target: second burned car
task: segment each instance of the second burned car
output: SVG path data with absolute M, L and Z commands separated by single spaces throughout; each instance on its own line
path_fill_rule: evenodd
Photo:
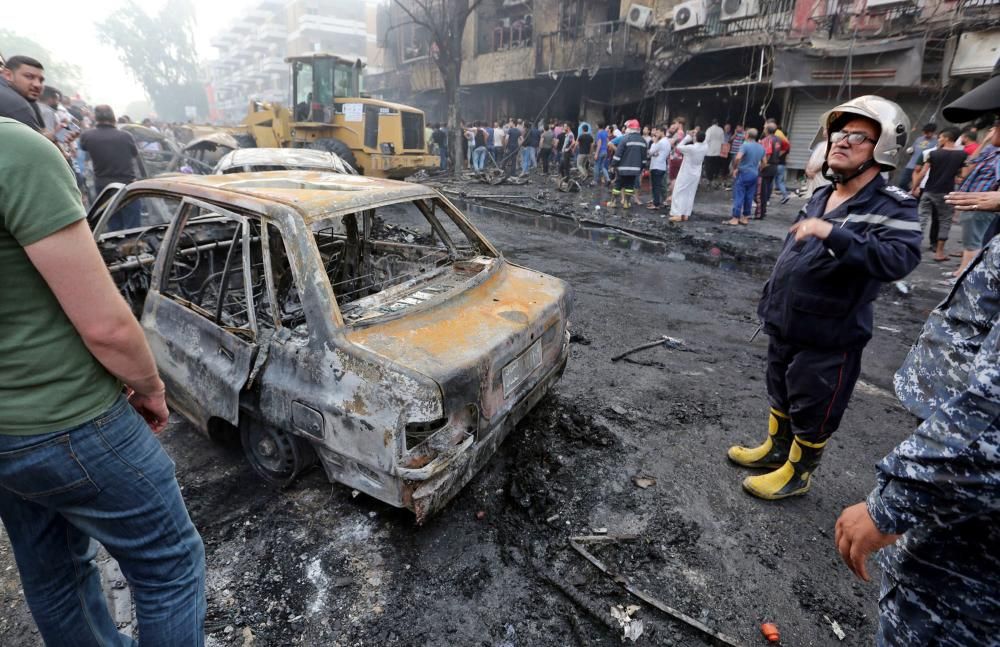
M 564 281 L 509 263 L 447 199 L 425 186 L 356 176 L 299 171 L 207 176 L 181 176 L 135 182 L 104 203 L 111 213 L 139 200 L 143 214 L 158 214 L 138 229 L 100 233 L 97 239 L 113 276 L 133 303 L 158 362 L 173 408 L 210 436 L 239 432 L 248 460 L 263 478 L 285 485 L 318 460 L 329 478 L 414 512 L 420 522 L 448 501 L 489 459 L 511 429 L 559 379 L 567 361 L 571 290 Z M 97 214 L 90 221 L 106 223 L 113 214 Z

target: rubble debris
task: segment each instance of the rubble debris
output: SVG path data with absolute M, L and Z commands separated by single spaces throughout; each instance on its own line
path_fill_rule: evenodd
M 824 615 L 824 619 L 829 623 L 833 632 L 838 639 L 838 640 L 843 641 L 846 637 L 846 632 L 842 628 L 837 621 L 831 619 L 828 615 Z
M 609 535 L 595 536 L 574 536 L 569 539 L 571 547 L 579 553 L 601 571 L 618 583 L 627 591 L 645 602 L 693 628 L 713 638 L 721 644 L 736 647 L 740 644 L 736 640 L 675 609 L 632 585 L 628 577 L 621 574 L 610 571 L 606 565 L 585 548 L 583 544 L 601 542 L 613 542 L 636 538 L 635 536 L 621 535 Z
M 881 325 L 877 325 L 876 328 L 890 333 L 897 334 L 901 332 L 901 330 L 897 328 L 886 326 Z
M 912 287 L 904 281 L 897 281 L 893 283 L 894 286 L 900 293 L 905 295 L 910 293 L 912 291 Z
M 647 489 L 656 485 L 657 483 L 656 479 L 652 476 L 640 475 L 636 475 L 632 477 L 632 479 L 634 484 L 638 487 L 642 489 Z
M 577 331 L 571 331 L 570 340 L 570 344 L 578 344 L 582 345 L 587 346 L 591 345 L 591 340 L 581 333 Z
M 780 641 L 780 634 L 777 627 L 774 623 L 763 623 L 760 627 L 762 633 L 769 642 L 775 643 Z
M 612 617 L 619 622 L 623 630 L 623 640 L 628 639 L 634 642 L 643 634 L 643 620 L 633 618 L 633 615 L 641 608 L 637 605 L 628 605 L 626 608 L 621 605 L 613 605 L 610 610 Z
M 667 336 L 662 336 L 660 340 L 643 344 L 628 350 L 623 353 L 612 358 L 611 362 L 617 362 L 637 352 L 659 346 L 663 346 L 671 350 L 684 350 L 684 341 L 682 340 Z
M 559 183 L 557 187 L 558 191 L 566 193 L 578 193 L 581 189 L 580 183 L 576 180 L 571 178 L 563 178 Z
M 477 520 L 482 520 L 486 518 L 486 512 L 483 510 L 481 510 L 477 512 L 475 516 Z

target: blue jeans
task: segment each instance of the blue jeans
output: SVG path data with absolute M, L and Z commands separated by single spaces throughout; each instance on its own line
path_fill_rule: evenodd
M 594 182 L 599 183 L 602 178 L 610 182 L 610 177 L 608 171 L 608 163 L 607 152 L 598 154 L 594 168 Z
M 535 147 L 523 146 L 521 152 L 521 165 L 522 173 L 526 174 L 536 165 L 535 160 Z
M 732 217 L 736 218 L 745 217 L 750 217 L 753 212 L 753 202 L 757 187 L 758 174 L 740 170 L 733 184 L 733 198 Z
M 775 185 L 780 192 L 783 198 L 788 197 L 789 193 L 786 184 L 786 166 L 780 163 L 777 167 L 777 174 L 775 178 Z
M 487 150 L 485 146 L 479 146 L 474 149 L 472 155 L 473 168 L 477 171 L 482 171 L 484 168 Z
M 104 414 L 82 425 L 59 432 L 25 436 L 0 435 L 0 514 L 13 548 L 26 600 L 47 647 L 136 645 L 132 639 L 119 633 L 106 605 L 94 559 L 99 541 L 119 564 L 130 585 L 135 603 L 139 630 L 144 645 L 199 646 L 204 644 L 203 624 L 206 611 L 204 545 L 186 510 L 174 473 L 174 465 L 143 419 L 122 396 Z
M 448 160 L 449 152 L 446 147 L 439 147 L 440 161 L 440 170 L 447 170 L 448 166 Z

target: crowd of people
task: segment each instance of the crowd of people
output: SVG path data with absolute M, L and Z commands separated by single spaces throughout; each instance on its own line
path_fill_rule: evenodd
M 608 205 L 628 209 L 641 202 L 637 195 L 648 177 L 651 197 L 645 204 L 649 210 L 669 209 L 671 222 L 685 222 L 691 217 L 698 188 L 703 182 L 711 188 L 730 188 L 734 191 L 733 224 L 746 224 L 752 218 L 764 218 L 772 190 L 776 188 L 784 204 L 792 197 L 786 185 L 786 159 L 791 147 L 788 139 L 773 119 L 763 124 L 764 137 L 758 138 L 758 129 L 713 120 L 704 130 L 699 124 L 689 128 L 681 116 L 668 124 L 641 127 L 634 118 L 622 124 L 531 120 L 509 118 L 501 121 L 462 123 L 462 168 L 478 173 L 497 167 L 512 175 L 539 173 L 545 176 L 555 173 L 588 186 L 609 186 L 614 199 Z M 454 163 L 446 124 L 428 124 L 426 135 L 429 151 L 440 155 L 441 170 Z M 626 140 L 630 134 L 638 134 L 645 149 L 637 171 L 615 160 L 623 145 L 638 146 L 640 139 Z
M 770 421 L 761 445 L 729 447 L 727 457 L 738 466 L 767 470 L 743 480 L 746 492 L 768 501 L 808 493 L 830 439 L 838 429 L 860 375 L 862 353 L 872 337 L 875 301 L 883 284 L 906 277 L 920 262 L 925 228 L 931 236 L 935 261 L 942 261 L 953 212 L 961 214 L 964 253 L 954 289 L 931 313 L 894 381 L 900 402 L 924 422 L 876 465 L 875 486 L 865 500 L 844 510 L 835 524 L 835 546 L 852 572 L 868 580 L 866 559 L 882 548 L 877 645 L 982 645 L 996 643 L 1000 605 L 1000 561 L 993 550 L 1000 538 L 1000 248 L 996 241 L 1000 203 L 1000 119 L 980 143 L 976 131 L 927 126 L 908 152 L 899 141 L 910 122 L 897 103 L 869 94 L 834 107 L 823 116 L 823 136 L 807 167 L 812 193 L 792 224 L 757 307 L 761 328 L 769 337 L 765 372 Z M 204 645 L 205 549 L 184 505 L 172 463 L 152 434 L 163 429 L 169 417 L 164 386 L 142 331 L 111 279 L 86 223 L 79 187 L 78 151 L 88 153 L 98 185 L 134 179 L 135 141 L 117 128 L 110 106 L 84 110 L 44 86 L 44 67 L 38 60 L 15 55 L 0 72 L 0 320 L 0 514 L 15 555 L 28 605 L 46 644 L 128 644 L 108 614 L 94 561 L 97 539 L 117 558 L 133 590 L 143 643 L 169 645 Z M 717 185 L 732 176 L 732 226 L 765 217 L 774 186 L 787 201 L 784 171 L 789 141 L 774 120 L 757 127 L 688 126 L 683 119 L 645 129 L 632 118 L 619 129 L 615 124 L 499 122 L 464 126 L 464 163 L 477 172 L 493 165 L 512 173 L 551 172 L 609 187 L 614 204 L 630 208 L 647 170 L 652 183 L 649 210 L 669 206 L 673 222 L 690 219 L 701 180 Z M 1000 114 L 1000 64 L 994 78 L 944 108 L 943 115 L 957 124 Z M 444 152 L 448 147 L 447 130 L 433 127 L 427 139 Z M 885 177 L 896 170 L 904 190 Z

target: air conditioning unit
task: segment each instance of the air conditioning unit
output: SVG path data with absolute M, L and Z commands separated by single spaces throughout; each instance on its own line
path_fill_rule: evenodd
M 639 29 L 646 29 L 651 24 L 653 16 L 653 12 L 652 8 L 636 4 L 632 4 L 627 14 L 625 22 L 630 26 Z
M 871 10 L 880 10 L 896 6 L 908 5 L 912 5 L 914 4 L 913 0 L 867 0 L 866 5 L 866 9 Z
M 691 29 L 705 24 L 706 13 L 705 0 L 688 0 L 675 6 L 673 13 L 673 27 L 675 31 L 681 31 Z
M 723 0 L 721 6 L 720 20 L 727 21 L 740 19 L 755 16 L 760 13 L 760 8 L 758 0 Z

